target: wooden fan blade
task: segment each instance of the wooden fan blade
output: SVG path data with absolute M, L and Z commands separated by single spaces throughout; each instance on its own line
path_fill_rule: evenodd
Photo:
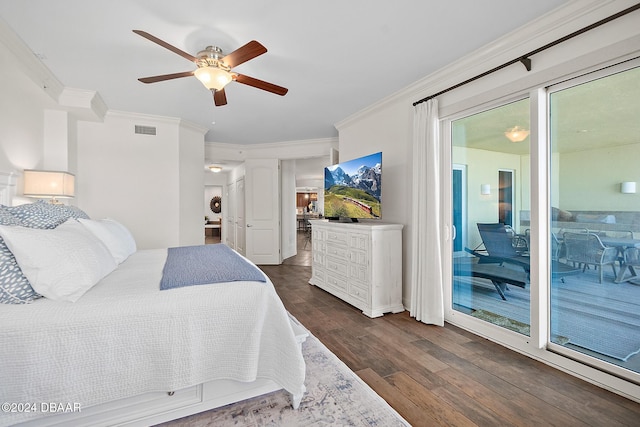
M 135 33 L 163 47 L 181 56 L 190 61 L 195 62 L 197 61 L 197 58 L 181 50 L 176 47 L 171 45 L 156 37 L 144 31 L 138 30 L 131 30 Z
M 226 94 L 225 93 L 224 88 L 219 90 L 214 90 L 213 93 L 214 102 L 216 106 L 222 106 L 227 104 Z
M 239 65 L 258 56 L 267 52 L 267 49 L 261 44 L 257 41 L 253 40 L 244 45 L 233 52 L 227 55 L 222 59 L 225 64 L 231 68 Z
M 194 71 L 186 71 L 188 72 L 183 72 L 163 75 L 153 76 L 141 78 L 137 79 L 141 82 L 146 83 L 153 83 L 162 81 L 192 76 L 194 75 Z
M 234 80 L 240 83 L 254 87 L 283 96 L 288 92 L 288 89 L 277 85 L 244 75 L 240 74 L 236 74 Z

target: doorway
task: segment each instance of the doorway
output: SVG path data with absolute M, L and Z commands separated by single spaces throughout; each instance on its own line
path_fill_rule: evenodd
M 210 244 L 221 243 L 222 229 L 222 211 L 221 206 L 222 202 L 223 186 L 219 185 L 205 185 L 204 196 L 204 226 L 205 244 Z

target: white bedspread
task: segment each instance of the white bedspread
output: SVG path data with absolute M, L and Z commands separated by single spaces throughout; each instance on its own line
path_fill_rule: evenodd
M 40 403 L 44 402 L 79 403 L 84 407 L 153 391 L 172 391 L 215 379 L 250 381 L 260 378 L 271 379 L 294 395 L 302 395 L 304 388 L 305 365 L 285 310 L 271 282 L 237 282 L 195 286 L 163 291 L 158 289 L 167 250 L 148 250 L 135 253 L 75 303 L 63 303 L 42 299 L 28 305 L 0 305 L 0 402 Z M 38 413 L 0 413 L 0 426 L 9 425 L 43 415 Z

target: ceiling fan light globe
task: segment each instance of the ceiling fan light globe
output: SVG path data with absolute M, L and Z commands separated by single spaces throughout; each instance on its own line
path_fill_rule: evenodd
M 207 89 L 212 90 L 220 90 L 224 88 L 232 79 L 231 73 L 216 67 L 209 66 L 205 67 L 201 67 L 194 71 L 194 75 L 200 80 Z

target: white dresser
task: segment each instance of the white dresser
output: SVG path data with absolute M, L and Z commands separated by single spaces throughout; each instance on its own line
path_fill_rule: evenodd
M 325 220 L 312 221 L 312 249 L 313 253 L 312 276 L 309 283 L 325 290 L 358 308 L 368 317 L 378 317 L 387 312 L 403 312 L 402 295 L 402 225 L 373 222 L 351 223 L 330 222 Z

